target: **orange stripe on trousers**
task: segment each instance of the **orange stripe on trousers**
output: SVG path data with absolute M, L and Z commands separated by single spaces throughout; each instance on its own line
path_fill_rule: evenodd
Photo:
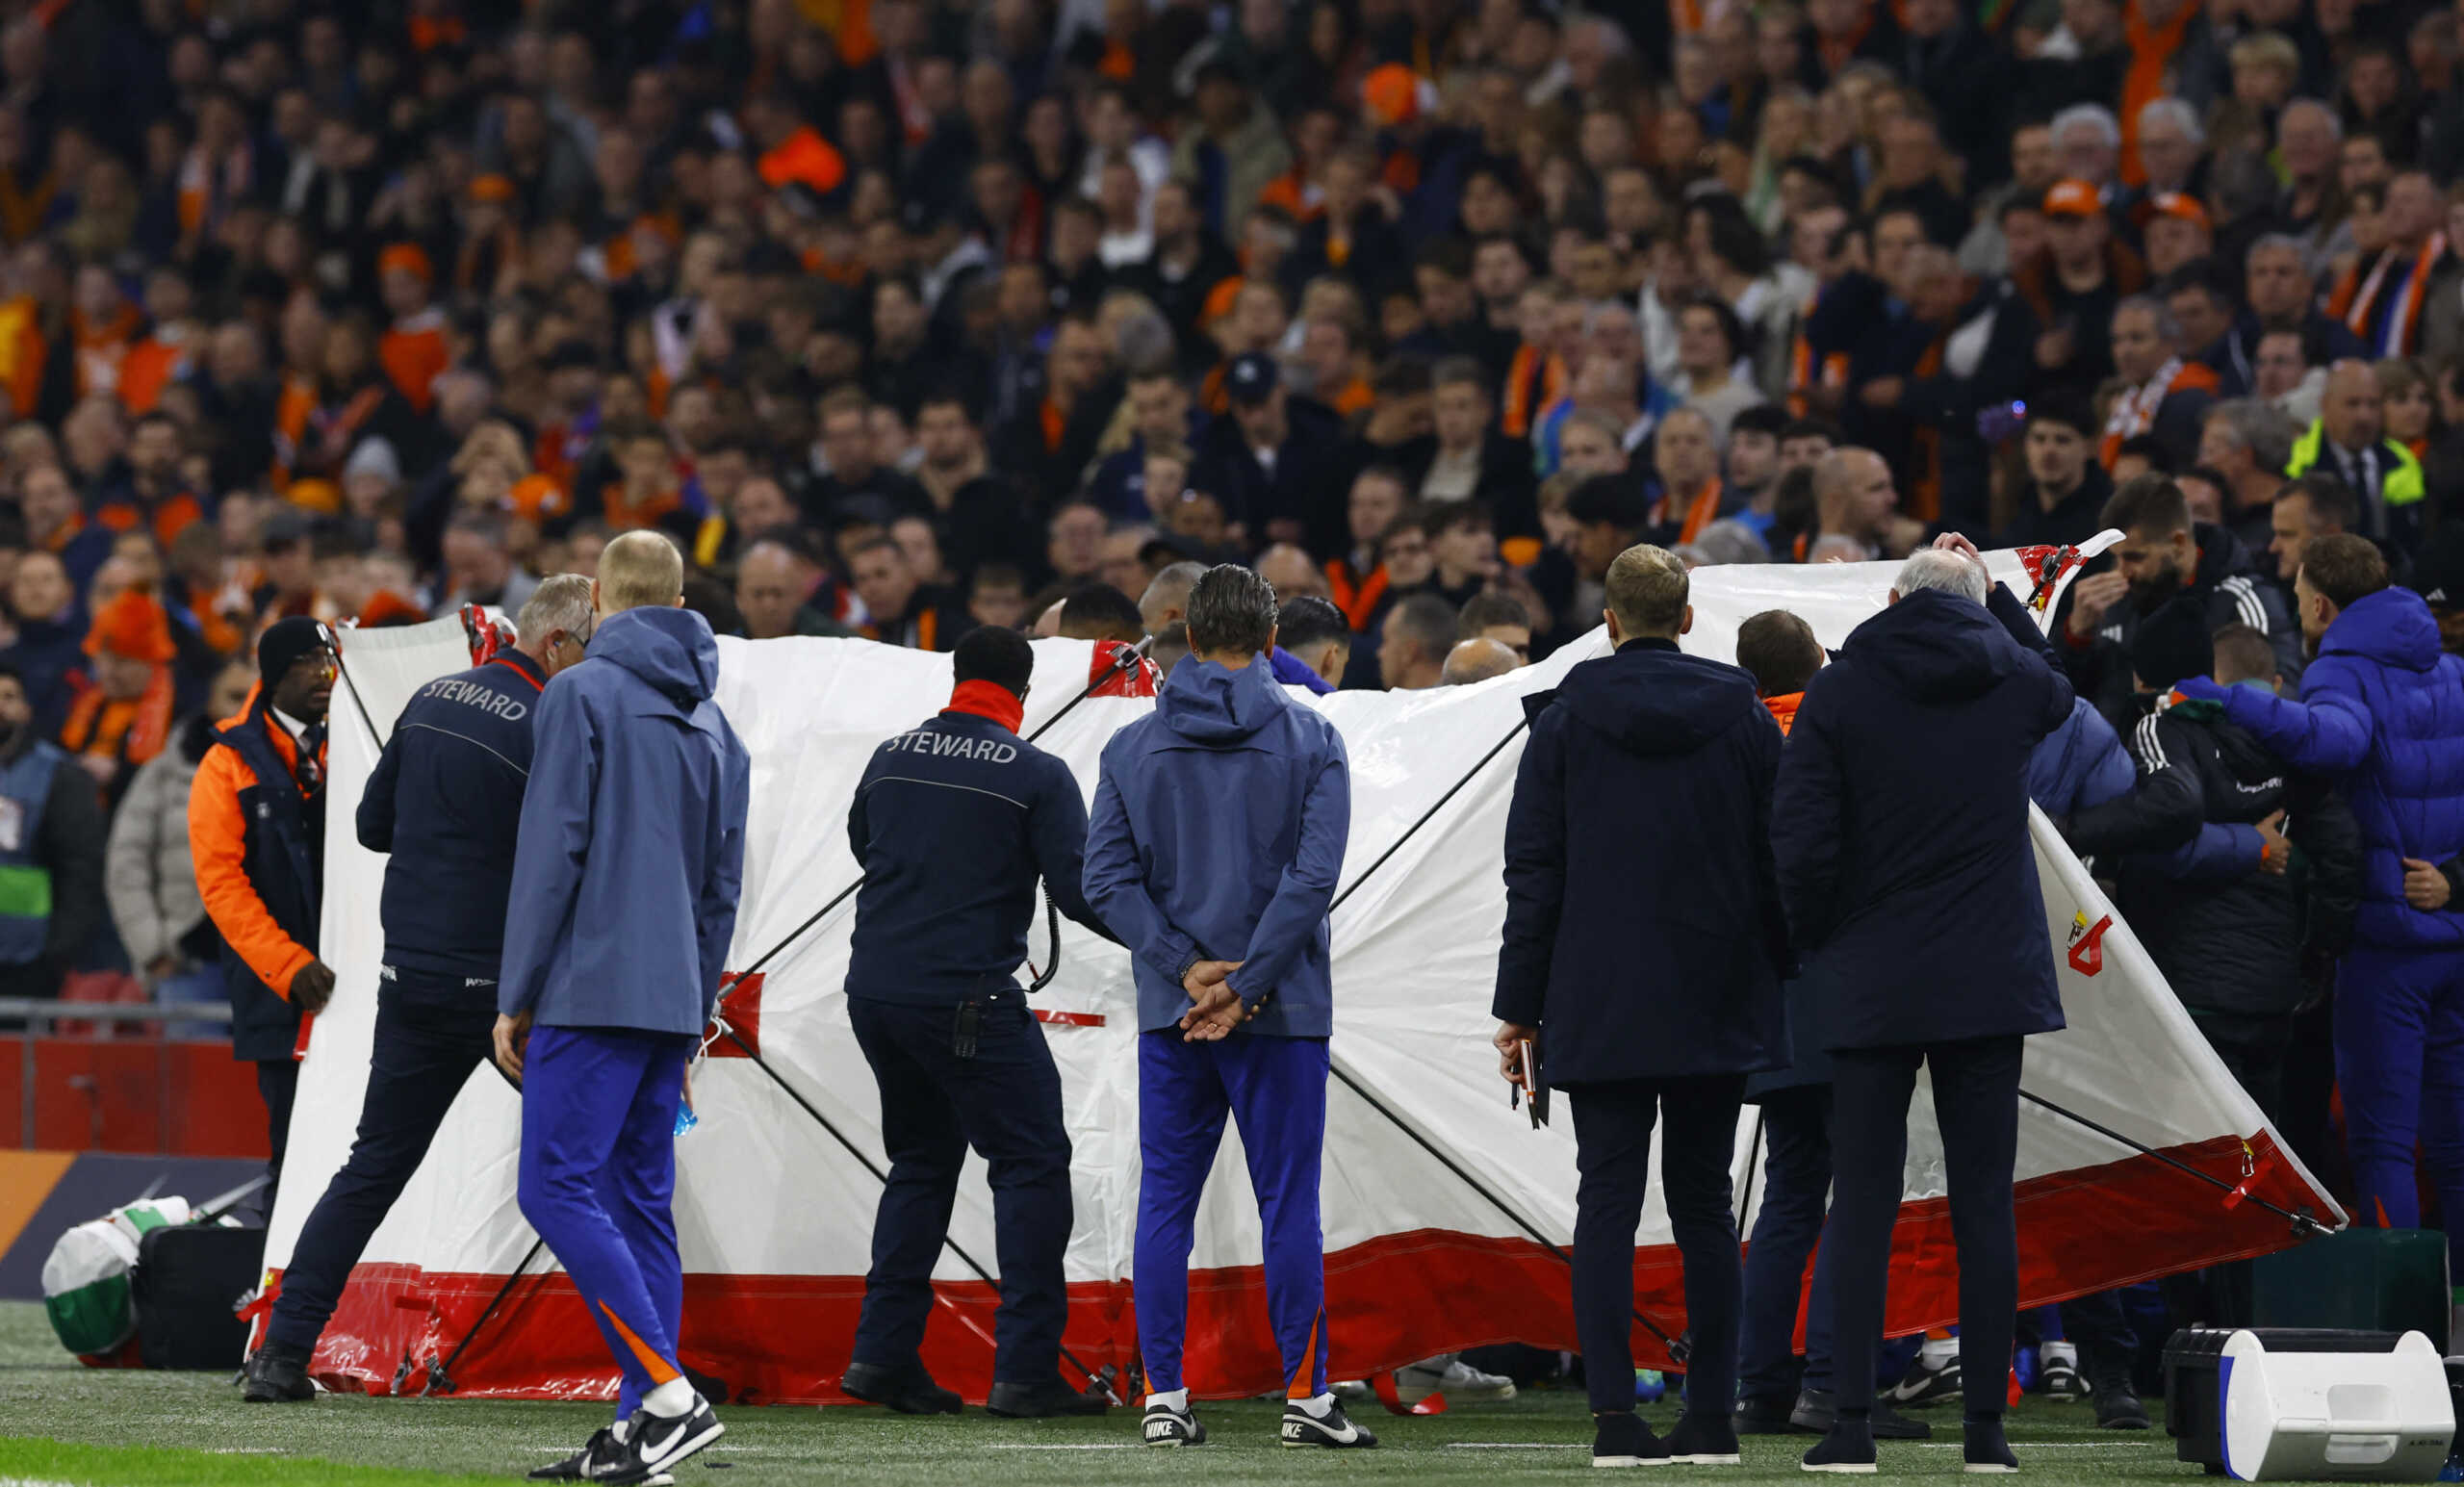
M 634 1353 L 638 1361 L 656 1385 L 663 1385 L 680 1376 L 677 1369 L 645 1344 L 603 1300 L 596 1303 L 603 1314 Z

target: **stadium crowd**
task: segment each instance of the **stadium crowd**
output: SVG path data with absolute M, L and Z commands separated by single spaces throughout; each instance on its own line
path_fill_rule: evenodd
M 1534 1 L 718 0 L 596 7 L 435 0 L 345 8 L 277 0 L 50 0 L 0 9 L 0 990 L 37 997 L 116 976 L 167 995 L 220 996 L 222 941 L 206 910 L 241 860 L 191 861 L 191 782 L 220 720 L 244 712 L 261 638 L 286 618 L 382 626 L 524 601 L 629 530 L 664 531 L 685 555 L 685 599 L 720 634 L 848 635 L 945 652 L 977 626 L 1155 644 L 1168 673 L 1201 565 L 1252 564 L 1283 603 L 1278 678 L 1314 686 L 1436 686 L 1527 664 L 1598 623 L 1611 562 L 1648 541 L 1694 565 L 1903 558 L 1954 530 L 1989 549 L 2126 538 L 2072 587 L 2054 646 L 2088 710 L 2134 748 L 2140 790 L 2192 757 L 2232 775 L 2223 701 L 2151 720 L 2151 699 L 2203 674 L 2294 693 L 2327 619 L 2376 592 L 2349 545 L 2334 549 L 2335 592 L 2298 582 L 2310 545 L 2349 533 L 2429 604 L 2446 650 L 2463 651 L 2464 419 L 2464 10 L 2414 0 L 1690 0 L 1558 11 Z M 2304 936 L 2276 799 L 2199 838 L 2194 882 L 2152 869 L 2125 907 L 2186 998 L 2209 986 L 2258 1050 L 2235 1068 L 2270 1102 L 2331 953 Z M 2078 833 L 2106 803 L 2054 762 L 2039 799 Z M 1804 689 L 1810 657 L 1780 639 L 1755 675 L 1775 702 Z M 2404 861 L 2405 892 L 2464 893 L 2452 863 Z M 2198 973 L 2220 937 L 2275 978 Z M 284 736 L 307 781 L 317 719 Z

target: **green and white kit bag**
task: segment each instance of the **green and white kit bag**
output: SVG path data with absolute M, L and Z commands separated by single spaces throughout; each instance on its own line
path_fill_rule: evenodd
M 90 1355 L 112 1352 L 133 1335 L 137 1322 L 130 1283 L 142 1235 L 152 1229 L 188 1223 L 192 1214 L 185 1199 L 171 1197 L 135 1201 L 103 1218 L 74 1226 L 60 1238 L 46 1261 L 41 1275 L 47 1315 L 63 1346 L 74 1354 Z

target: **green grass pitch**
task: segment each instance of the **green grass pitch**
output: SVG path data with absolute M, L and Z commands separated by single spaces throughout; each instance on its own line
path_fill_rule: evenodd
M 227 1374 L 85 1371 L 58 1348 L 37 1304 L 0 1302 L 0 1487 L 53 1483 L 294 1487 L 400 1487 L 452 1480 L 509 1480 L 575 1448 L 607 1417 L 603 1405 L 323 1397 L 308 1405 L 242 1406 Z M 1283 1483 L 1303 1481 L 1500 1484 L 1589 1481 L 1590 1425 L 1578 1394 L 1542 1390 L 1503 1405 L 1459 1406 L 1444 1416 L 1398 1419 L 1371 1406 L 1359 1417 L 1382 1437 L 1376 1452 L 1301 1452 L 1275 1444 L 1276 1406 L 1261 1401 L 1201 1405 L 1212 1439 L 1198 1449 L 1155 1452 L 1139 1448 L 1136 1413 L 1067 1422 L 1002 1422 L 971 1410 L 962 1419 L 902 1420 L 872 1409 L 737 1408 L 723 1410 L 728 1436 L 679 1473 L 680 1487 L 756 1487 L 758 1483 L 1000 1484 L 1009 1487 L 1123 1482 Z M 2177 1463 L 2163 1433 L 2098 1432 L 2084 1406 L 2029 1401 L 2010 1422 L 2025 1476 L 2051 1487 L 2079 1483 L 2200 1477 L 2197 1468 Z M 1746 1440 L 1743 1469 L 1655 1468 L 1649 1480 L 1707 1478 L 1711 1487 L 1809 1481 L 1796 1468 L 1806 1438 Z M 1885 1474 L 1961 1479 L 1956 1413 L 1935 1410 L 1936 1444 L 1886 1446 Z M 1665 1405 L 1648 1413 L 1664 1429 L 1675 1413 Z

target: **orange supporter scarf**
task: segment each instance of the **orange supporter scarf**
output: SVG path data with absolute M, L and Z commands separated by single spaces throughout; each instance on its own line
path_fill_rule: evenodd
M 1567 371 L 1561 358 L 1553 353 L 1544 353 L 1527 343 L 1518 346 L 1510 364 L 1500 420 L 1502 432 L 1512 438 L 1528 438 L 1537 413 L 1554 403 L 1564 391 Z
M 1047 397 L 1041 403 L 1039 410 L 1041 435 L 1047 453 L 1059 453 L 1066 429 L 1067 414 Z
M 2444 233 L 2432 233 L 2416 258 L 2395 304 L 2387 308 L 2384 320 L 2374 341 L 2370 325 L 2377 319 L 2388 271 L 2399 257 L 2394 249 L 2382 250 L 2376 257 L 2367 277 L 2356 282 L 2360 265 L 2346 269 L 2330 298 L 2329 314 L 2343 320 L 2375 356 L 2392 357 L 2410 355 L 2417 343 L 2418 324 L 2429 277 L 2448 245 Z
M 273 484 L 279 489 L 287 487 L 293 468 L 299 462 L 299 452 L 318 402 L 318 389 L 314 376 L 289 372 L 283 378 L 277 403 L 275 423 Z
M 177 215 L 184 236 L 192 237 L 217 223 L 232 202 L 245 196 L 252 172 L 252 154 L 245 145 L 236 148 L 218 164 L 207 161 L 202 145 L 192 146 L 183 159 L 177 177 Z
M 1912 439 L 1912 454 L 1910 486 L 1904 507 L 1908 515 L 1930 524 L 1939 517 L 1941 494 L 1940 433 L 1933 424 L 1919 423 L 1915 428 Z M 1938 336 L 1919 359 L 1912 375 L 1918 378 L 1937 376 L 1941 372 L 1946 337 Z
M 449 368 L 449 360 L 442 313 L 429 308 L 399 321 L 380 338 L 377 357 L 394 386 L 418 413 L 425 414 L 433 404 L 433 382 Z
M 121 369 L 135 340 L 141 318 L 133 307 L 123 304 L 116 317 L 99 326 L 90 322 L 82 311 L 71 309 L 70 321 L 75 347 L 75 366 L 78 397 L 116 393 Z
M 136 700 L 112 700 L 98 687 L 88 685 L 77 699 L 62 731 L 61 745 L 72 754 L 104 756 L 134 766 L 144 763 L 163 751 L 172 722 L 173 689 L 168 666 L 154 665 L 145 689 Z
M 1328 582 L 1330 599 L 1344 614 L 1351 629 L 1356 632 L 1364 631 L 1390 585 L 1389 576 L 1382 563 L 1364 579 L 1355 582 L 1349 564 L 1340 559 L 1327 562 L 1324 571 Z
M 165 500 L 154 508 L 150 519 L 142 506 L 134 502 L 115 501 L 103 505 L 96 511 L 96 521 L 104 528 L 116 532 L 136 529 L 141 525 L 148 526 L 158 542 L 167 547 L 180 532 L 203 518 L 202 505 L 192 494 L 181 490 Z
M 124 408 L 133 415 L 150 412 L 158 403 L 164 389 L 186 372 L 189 360 L 185 346 L 162 339 L 159 333 L 130 347 L 120 364 L 116 394 Z
M 612 528 L 623 531 L 653 527 L 667 516 L 680 507 L 682 498 L 675 489 L 662 489 L 636 502 L 628 497 L 622 484 L 610 484 L 603 488 L 602 499 L 605 520 Z
M 2122 136 L 2119 167 L 2124 184 L 2134 187 L 2145 185 L 2146 175 L 2138 158 L 2136 134 L 2138 115 L 2146 104 L 2167 94 L 2166 75 L 2174 54 L 2178 51 L 2190 25 L 2202 8 L 2184 0 L 2171 20 L 2162 27 L 2149 26 L 2143 17 L 2141 0 L 2130 0 L 2124 11 L 2124 34 L 2131 60 L 2123 81 L 2119 120 Z
M 1721 495 L 1721 482 L 1714 475 L 1687 502 L 1676 544 L 1682 545 L 1694 542 L 1704 527 L 1717 518 Z M 1674 502 L 1671 497 L 1663 496 L 1651 512 L 1654 526 L 1665 525 Z
M 2150 432 L 2163 400 L 2174 392 L 2194 390 L 2215 393 L 2220 385 L 2216 372 L 2202 364 L 2187 363 L 2178 356 L 2167 361 L 2146 384 L 2126 389 L 2115 399 L 2099 447 L 2099 461 L 2109 472 L 2127 439 Z

